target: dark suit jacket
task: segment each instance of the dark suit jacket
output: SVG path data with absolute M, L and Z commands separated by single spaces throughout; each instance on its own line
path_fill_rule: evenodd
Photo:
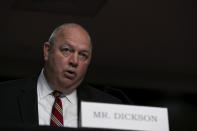
M 0 112 L 1 116 L 0 117 L 0 125 L 21 125 L 38 126 L 38 114 L 37 93 L 37 81 L 38 77 L 35 77 L 31 78 L 16 80 L 9 82 L 5 82 L 1 84 L 0 85 L 1 94 L 0 97 L 1 103 Z M 120 103 L 122 102 L 118 99 L 112 96 L 97 89 L 87 85 L 83 83 L 77 88 L 78 102 L 78 123 L 80 127 L 80 104 L 79 104 L 81 100 L 86 101 L 100 102 L 113 103 Z

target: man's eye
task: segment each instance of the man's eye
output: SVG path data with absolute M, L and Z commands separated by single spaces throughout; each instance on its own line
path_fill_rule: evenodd
M 88 57 L 88 55 L 81 53 L 80 55 L 83 59 L 87 59 Z
M 70 51 L 69 48 L 63 48 L 62 51 L 66 52 Z
M 69 56 L 72 50 L 71 50 L 68 48 L 62 48 L 61 51 L 64 56 Z

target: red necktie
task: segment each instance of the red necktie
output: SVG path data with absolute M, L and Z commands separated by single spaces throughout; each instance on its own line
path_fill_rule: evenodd
M 55 101 L 52 108 L 51 118 L 50 122 L 50 126 L 57 126 L 62 127 L 64 126 L 63 121 L 63 113 L 62 102 L 60 98 L 61 92 L 55 91 L 53 93 L 54 98 L 55 96 Z

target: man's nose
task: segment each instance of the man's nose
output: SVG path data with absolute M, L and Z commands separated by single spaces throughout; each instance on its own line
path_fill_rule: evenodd
M 70 57 L 69 64 L 73 67 L 77 67 L 79 63 L 78 54 L 77 53 L 73 53 Z

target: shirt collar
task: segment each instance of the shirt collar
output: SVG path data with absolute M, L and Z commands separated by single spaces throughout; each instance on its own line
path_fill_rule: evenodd
M 74 91 L 73 91 L 70 93 L 65 95 L 66 94 L 64 94 L 68 100 L 70 103 L 75 104 L 77 103 L 77 93 L 75 89 Z
M 49 95 L 53 92 L 52 88 L 50 87 L 45 77 L 43 71 L 44 71 L 43 68 L 39 76 L 38 81 L 38 93 L 41 99 Z

